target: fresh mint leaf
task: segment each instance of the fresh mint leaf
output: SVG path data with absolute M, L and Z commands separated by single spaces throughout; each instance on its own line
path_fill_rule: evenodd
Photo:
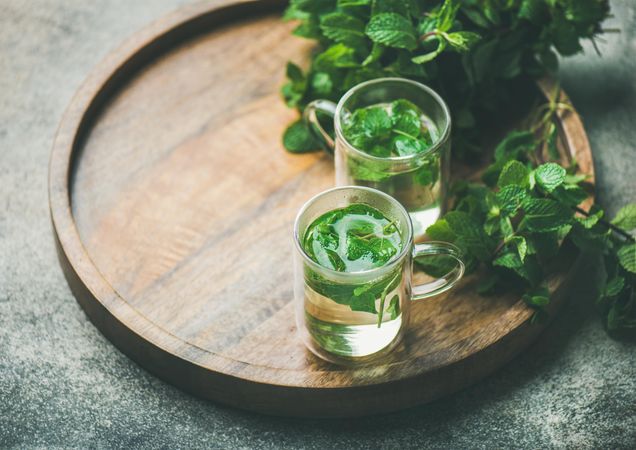
M 565 56 L 569 56 L 581 51 L 582 49 L 579 39 L 579 34 L 575 25 L 570 22 L 563 16 L 561 12 L 557 12 L 554 16 L 550 28 L 552 40 L 553 44 L 560 53 Z
M 527 196 L 527 192 L 525 188 L 514 184 L 509 184 L 500 189 L 496 196 L 498 203 L 499 203 L 502 214 L 511 216 L 516 214 L 517 211 L 520 207 L 522 202 Z
M 294 83 L 305 83 L 306 81 L 304 76 L 300 67 L 295 64 L 288 61 L 286 69 L 286 74 L 289 79 Z
M 500 187 L 504 187 L 510 185 L 514 185 L 524 187 L 528 185 L 528 176 L 529 172 L 525 165 L 516 160 L 510 160 L 503 168 L 499 176 L 497 184 Z
M 425 151 L 428 147 L 420 140 L 409 137 L 403 136 L 398 136 L 394 138 L 393 142 L 396 152 L 399 156 L 405 156 Z M 432 174 L 428 168 L 425 170 L 426 174 L 422 176 L 431 179 L 427 182 L 421 183 L 419 184 L 430 184 L 433 178 Z
M 565 179 L 566 173 L 565 169 L 561 166 L 555 163 L 547 163 L 541 165 L 535 169 L 534 176 L 537 184 L 546 192 L 551 192 L 563 183 Z
M 525 213 L 522 223 L 531 231 L 538 232 L 557 231 L 561 226 L 566 225 L 570 222 L 573 214 L 570 209 L 560 203 L 550 199 L 534 198 L 526 198 L 521 205 Z
M 290 0 L 290 7 L 293 7 L 301 11 L 304 11 L 310 13 L 321 14 L 332 9 L 336 6 L 336 0 Z
M 605 212 L 597 206 L 595 204 L 590 210 L 588 216 L 575 217 L 576 219 L 584 228 L 589 229 L 596 225 L 603 216 Z
M 494 247 L 494 243 L 491 237 L 487 235 L 478 221 L 466 213 L 459 211 L 451 211 L 445 215 L 445 219 L 453 233 L 457 236 L 456 243 L 462 248 L 482 261 L 488 261 L 491 257 Z
M 588 193 L 584 189 L 579 186 L 575 185 L 562 185 L 557 187 L 553 192 L 552 190 L 551 196 L 557 200 L 562 203 L 573 207 L 579 205 L 583 201 L 589 197 Z
M 501 22 L 501 17 L 499 11 L 496 7 L 494 3 L 495 2 L 487 1 L 484 4 L 484 14 L 486 17 L 493 25 L 498 26 Z
M 333 83 L 329 74 L 324 72 L 315 72 L 311 78 L 311 87 L 312 93 L 326 96 L 329 96 L 333 89 Z
M 330 47 L 326 50 L 318 55 L 316 57 L 313 63 L 313 68 L 318 71 L 323 71 L 328 73 L 335 69 L 342 68 L 354 68 L 359 65 L 356 59 L 355 50 L 341 43 L 339 43 Z
M 354 110 L 352 114 L 345 118 L 343 129 L 344 136 L 353 146 L 371 155 L 379 157 L 400 156 L 406 156 L 426 151 L 432 143 L 430 132 L 429 128 L 424 128 L 422 121 L 423 113 L 416 105 L 404 99 L 399 99 L 386 106 L 382 105 L 365 107 Z M 414 172 L 414 177 L 419 184 L 428 185 L 437 181 L 439 174 L 439 158 L 432 157 L 424 162 L 418 170 Z
M 515 245 L 518 254 L 521 261 L 524 262 L 525 258 L 528 253 L 528 247 L 526 239 L 522 236 L 513 236 L 510 240 L 511 243 Z
M 387 313 L 390 315 L 390 319 L 395 320 L 400 314 L 399 297 L 396 293 L 392 298 L 389 303 L 389 305 L 387 309 Z
M 284 85 L 281 90 L 288 106 L 294 107 L 300 104 L 305 95 L 307 88 L 307 80 L 299 66 L 289 62 L 286 68 L 286 74 L 289 80 L 289 82 Z
M 371 151 L 374 145 L 381 143 L 382 140 L 389 138 L 391 132 L 392 124 L 391 118 L 386 110 L 381 107 L 370 107 L 356 110 L 345 123 L 343 132 L 345 136 L 352 144 L 358 148 L 369 151 L 369 153 L 377 153 Z M 390 148 L 382 148 L 381 152 L 386 154 L 380 154 L 375 156 L 389 156 Z
M 514 235 L 514 230 L 510 217 L 502 216 L 504 217 L 500 217 L 499 225 L 499 229 L 501 232 L 503 236 L 504 240 L 509 238 Z
M 393 129 L 406 134 L 416 139 L 420 134 L 422 125 L 421 120 L 423 113 L 416 105 L 409 101 L 404 99 L 399 99 L 391 103 L 391 110 Z
M 366 293 L 359 296 L 353 296 L 349 305 L 352 311 L 368 312 L 371 313 L 376 314 L 377 312 L 375 305 L 375 297 L 370 293 Z
M 362 20 L 347 14 L 340 12 L 335 12 L 320 17 L 320 27 L 324 35 L 335 41 L 349 46 L 355 48 L 359 46 L 363 46 L 366 39 L 365 32 L 365 24 Z
M 625 285 L 625 278 L 617 276 L 607 283 L 605 287 L 604 296 L 610 297 L 618 295 L 623 289 Z
M 636 243 L 622 246 L 618 251 L 617 254 L 618 259 L 622 267 L 629 272 L 636 273 Z
M 494 186 L 497 182 L 501 171 L 507 162 L 514 160 L 520 160 L 525 159 L 527 155 L 533 151 L 537 145 L 534 134 L 530 132 L 513 131 L 506 136 L 497 146 L 495 150 L 495 162 L 488 167 L 482 175 L 482 180 L 489 186 Z
M 530 306 L 535 307 L 542 308 L 548 305 L 550 301 L 550 294 L 547 288 L 543 287 L 540 287 L 529 292 L 522 297 L 525 302 Z
M 458 0 L 445 0 L 436 16 L 437 20 L 437 29 L 444 32 L 450 30 L 452 26 L 458 11 L 461 5 Z
M 497 258 L 493 261 L 493 265 L 513 269 L 523 267 L 523 263 L 520 258 L 517 252 L 510 251 L 503 254 Z
M 298 9 L 298 7 L 293 3 L 295 2 L 291 2 L 285 10 L 282 18 L 284 21 L 297 20 L 306 20 L 310 17 L 309 13 Z
M 594 20 L 598 17 L 602 17 L 609 12 L 609 7 L 607 3 L 602 1 L 588 0 L 581 0 L 577 1 L 573 1 L 565 2 L 564 9 L 566 20 L 576 23 L 587 23 Z
M 286 130 L 283 136 L 283 144 L 285 149 L 293 153 L 302 153 L 311 152 L 319 149 L 304 121 L 300 120 L 291 124 Z
M 311 17 L 306 20 L 299 25 L 293 30 L 292 34 L 296 36 L 308 39 L 321 39 L 321 32 L 318 20 L 314 17 L 309 16 Z
M 429 238 L 433 240 L 452 242 L 456 241 L 456 234 L 452 230 L 445 219 L 438 219 L 435 223 L 431 225 L 427 228 L 426 233 Z
M 366 33 L 372 41 L 389 46 L 387 47 L 402 48 L 412 50 L 417 46 L 417 38 L 412 23 L 403 16 L 395 13 L 382 13 L 372 17 L 366 28 Z
M 612 224 L 624 230 L 629 232 L 636 229 L 636 204 L 632 203 L 625 206 L 619 210 L 615 217 L 612 221 Z
M 427 274 L 432 277 L 439 278 L 443 277 L 452 271 L 457 265 L 456 260 L 450 257 L 441 255 L 442 256 L 429 256 L 416 258 L 415 262 L 419 269 L 423 270 Z
M 371 0 L 338 0 L 338 7 L 343 8 L 365 6 L 371 5 Z
M 464 52 L 468 51 L 471 47 L 481 39 L 480 35 L 476 33 L 468 31 L 461 31 L 457 32 L 449 33 L 443 35 L 452 48 L 457 51 Z

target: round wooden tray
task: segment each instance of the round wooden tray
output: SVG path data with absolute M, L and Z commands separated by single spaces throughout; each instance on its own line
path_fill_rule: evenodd
M 502 365 L 532 341 L 543 327 L 527 323 L 531 313 L 516 296 L 482 297 L 475 294 L 476 276 L 467 277 L 456 290 L 413 306 L 413 319 L 403 344 L 379 364 L 355 369 L 332 365 L 314 358 L 296 337 L 292 300 L 291 230 L 294 216 L 304 201 L 333 184 L 332 160 L 322 154 L 290 155 L 281 148 L 281 134 L 296 113 L 286 108 L 278 95 L 286 61 L 306 59 L 312 43 L 290 36 L 291 24 L 280 21 L 281 1 L 240 2 L 223 0 L 187 7 L 141 31 L 99 65 L 77 93 L 64 116 L 56 138 L 50 164 L 50 207 L 61 262 L 73 293 L 92 321 L 118 348 L 154 374 L 197 395 L 242 408 L 273 414 L 328 417 L 361 415 L 390 411 L 419 404 L 466 386 Z M 562 145 L 575 155 L 583 171 L 593 174 L 590 148 L 578 115 L 571 113 L 562 118 Z M 567 271 L 552 276 L 552 289 L 564 289 Z

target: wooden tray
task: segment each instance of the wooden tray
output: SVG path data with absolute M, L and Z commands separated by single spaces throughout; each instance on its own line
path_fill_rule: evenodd
M 158 376 L 196 395 L 242 408 L 271 414 L 330 417 L 364 415 L 410 407 L 462 388 L 495 370 L 529 344 L 542 329 L 527 323 L 531 313 L 517 297 L 484 298 L 475 294 L 476 277 L 467 277 L 459 287 L 446 295 L 414 305 L 412 324 L 403 344 L 381 364 L 356 370 L 323 363 L 307 351 L 295 335 L 292 295 L 291 231 L 293 218 L 304 201 L 333 184 L 332 160 L 322 154 L 290 155 L 281 149 L 281 134 L 296 113 L 285 107 L 278 94 L 286 61 L 306 58 L 312 43 L 289 36 L 293 25 L 280 21 L 281 1 L 240 2 L 223 0 L 186 7 L 137 34 L 98 66 L 77 93 L 64 116 L 56 138 L 50 164 L 50 207 L 61 262 L 73 293 L 93 323 L 124 353 Z M 579 116 L 569 113 L 562 121 L 562 144 L 575 155 L 583 171 L 593 174 L 590 149 Z M 567 270 L 550 281 L 552 289 L 564 289 Z

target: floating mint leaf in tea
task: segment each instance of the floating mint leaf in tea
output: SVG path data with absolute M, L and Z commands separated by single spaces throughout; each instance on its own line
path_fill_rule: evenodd
M 413 103 L 405 99 L 399 99 L 389 103 L 383 103 L 356 109 L 346 118 L 343 129 L 344 136 L 356 148 L 373 156 L 381 157 L 404 156 L 424 152 L 431 147 L 437 138 L 438 132 L 433 121 L 427 116 Z
M 403 295 L 402 265 L 384 272 L 372 281 L 358 284 L 339 283 L 320 274 L 318 270 L 305 267 L 306 320 L 313 336 L 323 347 L 334 353 L 346 356 L 352 352 L 354 347 L 357 353 L 362 348 L 382 348 L 390 343 L 401 325 L 400 299 Z M 404 244 L 398 224 L 370 205 L 355 203 L 344 208 L 332 210 L 315 219 L 308 227 L 302 240 L 305 253 L 314 261 L 325 268 L 346 273 L 364 272 L 385 266 L 400 254 Z M 334 327 L 347 338 L 333 340 Z
M 401 247 L 401 238 L 396 224 L 387 218 L 379 210 L 364 204 L 354 204 L 342 209 L 333 210 L 316 219 L 307 230 L 304 241 L 304 248 L 308 255 L 317 263 L 328 268 L 343 272 L 357 272 L 367 270 L 384 265 L 398 253 Z

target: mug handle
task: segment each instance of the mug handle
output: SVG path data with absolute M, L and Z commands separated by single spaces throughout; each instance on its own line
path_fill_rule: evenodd
M 438 242 L 434 241 L 414 245 L 413 258 L 431 256 L 447 256 L 456 260 L 457 264 L 454 268 L 442 277 L 428 283 L 413 286 L 411 300 L 422 300 L 434 296 L 452 288 L 463 276 L 465 269 L 460 250 L 452 244 L 445 242 Z
M 322 144 L 323 148 L 328 154 L 332 155 L 334 154 L 335 144 L 333 138 L 324 129 L 321 125 L 317 117 L 317 112 L 323 113 L 335 119 L 336 107 L 337 107 L 336 103 L 323 99 L 319 99 L 311 102 L 307 105 L 303 113 L 303 120 L 307 125 L 312 135 Z

